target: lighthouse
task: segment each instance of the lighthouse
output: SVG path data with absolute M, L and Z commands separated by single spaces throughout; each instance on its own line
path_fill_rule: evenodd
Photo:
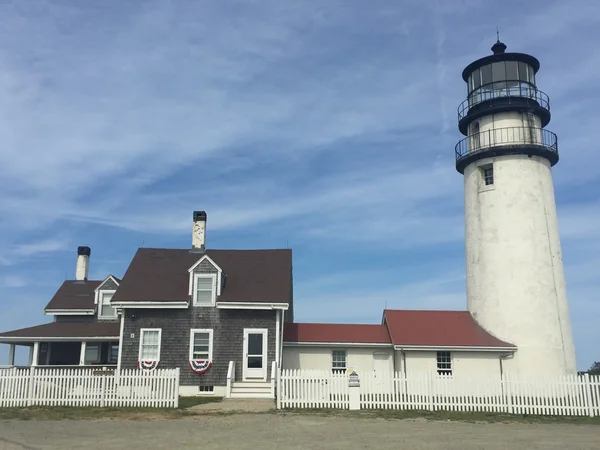
M 506 52 L 507 46 L 498 40 L 491 48 L 493 53 L 470 63 L 461 74 L 467 85 L 467 98 L 458 108 L 458 128 L 465 137 L 455 146 L 456 170 L 464 176 L 466 273 L 467 306 L 474 319 L 491 334 L 518 347 L 516 353 L 502 362 L 504 371 L 524 375 L 561 374 L 576 374 L 575 350 L 572 335 L 551 168 L 559 162 L 557 135 L 545 128 L 551 120 L 549 97 L 537 87 L 536 79 L 541 63 L 529 54 Z

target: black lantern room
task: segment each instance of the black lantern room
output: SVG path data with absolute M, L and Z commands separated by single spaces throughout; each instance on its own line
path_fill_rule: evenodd
M 505 154 L 522 154 L 543 156 L 549 159 L 553 166 L 558 160 L 556 135 L 542 128 L 548 124 L 551 116 L 548 96 L 536 87 L 536 75 L 540 67 L 539 61 L 533 56 L 522 53 L 505 53 L 507 46 L 498 40 L 491 48 L 493 54 L 474 61 L 463 70 L 462 77 L 467 84 L 467 99 L 458 106 L 458 126 L 461 133 L 468 137 L 459 142 L 456 147 L 456 168 L 461 174 L 467 165 L 477 159 Z M 528 130 L 512 129 L 487 131 L 488 135 L 479 137 L 478 120 L 483 117 L 503 112 L 519 112 L 533 114 L 539 118 L 541 128 Z

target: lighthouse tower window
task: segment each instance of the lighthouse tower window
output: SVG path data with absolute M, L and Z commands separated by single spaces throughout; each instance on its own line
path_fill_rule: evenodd
M 484 168 L 483 169 L 483 175 L 484 183 L 486 186 L 493 185 L 494 183 L 494 179 L 493 166 L 489 166 Z

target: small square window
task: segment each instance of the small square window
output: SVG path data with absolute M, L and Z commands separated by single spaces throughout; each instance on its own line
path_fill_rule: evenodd
M 436 356 L 437 358 L 437 371 L 439 375 L 452 375 L 452 362 L 451 353 L 447 351 L 438 351 Z
M 494 174 L 493 167 L 491 166 L 486 166 L 482 168 L 482 173 L 483 181 L 485 186 L 490 186 L 494 184 Z
M 347 356 L 345 350 L 333 350 L 332 355 L 332 373 L 345 373 L 347 368 Z

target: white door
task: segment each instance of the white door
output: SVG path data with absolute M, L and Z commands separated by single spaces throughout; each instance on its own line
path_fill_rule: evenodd
M 386 380 L 390 380 L 392 376 L 391 360 L 391 356 L 389 352 L 375 352 L 373 355 L 373 363 L 375 378 L 375 384 L 379 391 L 386 386 Z
M 243 380 L 248 380 L 265 381 L 267 377 L 267 343 L 268 329 L 244 329 L 243 362 Z

